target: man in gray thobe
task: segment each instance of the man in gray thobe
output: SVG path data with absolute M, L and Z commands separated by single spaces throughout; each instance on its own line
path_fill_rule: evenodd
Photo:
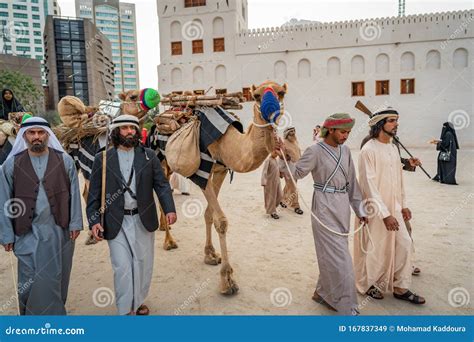
M 159 226 L 156 205 L 153 195 L 155 191 L 170 226 L 176 221 L 176 211 L 169 183 L 164 175 L 158 158 L 152 150 L 140 146 L 141 137 L 138 118 L 130 115 L 121 115 L 114 120 L 110 128 L 113 147 L 106 151 L 106 180 L 105 193 L 102 194 L 103 152 L 96 155 L 92 169 L 87 207 L 87 215 L 93 236 L 99 241 L 105 238 L 108 242 L 113 271 L 117 307 L 119 315 L 148 315 L 150 310 L 144 303 L 149 291 L 153 271 L 154 247 L 154 233 Z M 105 210 L 102 225 L 100 212 L 102 196 L 105 196 Z
M 343 145 L 347 139 L 355 121 L 347 114 L 337 113 L 327 118 L 321 131 L 321 136 L 324 140 L 307 148 L 300 160 L 295 164 L 292 173 L 296 179 L 301 179 L 311 172 L 314 182 L 314 190 L 312 204 L 312 212 L 327 228 L 321 225 L 316 219 L 312 216 L 312 226 L 320 275 L 313 296 L 314 300 L 343 315 L 353 315 L 358 314 L 358 308 L 352 259 L 349 251 L 347 234 L 350 230 L 350 206 L 363 223 L 368 221 L 362 203 L 362 198 L 357 181 L 354 167 L 349 148 Z M 328 228 L 336 232 L 343 235 L 339 235 L 326 229 Z
M 65 307 L 72 265 L 75 241 L 83 227 L 79 184 L 74 161 L 63 149 L 46 121 L 42 118 L 32 117 L 23 122 L 16 141 L 0 172 L 0 214 L 0 242 L 7 252 L 14 252 L 18 260 L 18 285 L 19 311 L 21 315 L 66 315 Z

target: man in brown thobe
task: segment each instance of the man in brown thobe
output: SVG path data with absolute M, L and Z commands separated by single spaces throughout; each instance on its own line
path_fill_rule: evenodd
M 283 192 L 283 201 L 281 204 L 284 208 L 288 207 L 293 209 L 298 214 L 302 216 L 303 212 L 300 207 L 298 199 L 298 194 L 297 189 L 290 177 L 289 172 L 286 168 L 282 159 L 280 163 L 281 170 L 285 179 L 285 186 Z M 291 127 L 284 130 L 284 145 L 286 157 L 289 162 L 296 163 L 301 157 L 301 152 L 298 141 L 296 135 L 296 131 L 294 127 Z
M 280 181 L 280 171 L 277 159 L 277 155 L 274 151 L 265 162 L 263 167 L 261 180 L 261 184 L 264 188 L 264 197 L 266 213 L 275 219 L 279 219 L 279 215 L 277 213 L 277 208 L 282 198 L 282 193 Z

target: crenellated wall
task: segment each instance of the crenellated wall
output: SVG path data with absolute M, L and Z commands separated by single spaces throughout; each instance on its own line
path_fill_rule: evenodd
M 457 120 L 458 136 L 464 146 L 474 146 L 473 92 L 474 76 L 473 68 L 474 36 L 472 29 L 474 18 L 474 10 L 329 23 L 315 23 L 303 25 L 247 30 L 238 30 L 238 14 L 222 8 L 218 11 L 202 10 L 202 38 L 204 42 L 204 54 L 192 54 L 190 41 L 183 38 L 183 55 L 171 57 L 170 46 L 170 26 L 173 21 L 179 21 L 182 26 L 198 17 L 189 14 L 162 18 L 160 25 L 161 63 L 158 68 L 160 91 L 164 93 L 186 90 L 208 90 L 212 94 L 215 89 L 225 89 L 230 92 L 238 91 L 269 79 L 282 83 L 287 81 L 289 89 L 285 105 L 304 147 L 311 142 L 312 126 L 322 122 L 327 115 L 336 112 L 348 112 L 358 120 L 347 145 L 356 149 L 368 130 L 365 116 L 353 108 L 359 99 L 373 109 L 389 106 L 397 107 L 401 114 L 400 138 L 409 146 L 427 147 L 428 140 L 438 137 L 443 121 Z M 224 19 L 225 52 L 212 52 L 212 40 L 215 36 L 212 22 L 217 16 Z M 252 119 L 252 103 L 248 102 L 238 114 L 246 126 Z M 401 82 L 406 79 L 413 79 L 415 85 L 413 94 L 403 94 Z M 389 81 L 389 95 L 378 95 L 376 89 L 377 81 Z M 362 96 L 353 96 L 352 91 L 352 82 L 364 82 L 365 91 Z
M 341 48 L 374 45 L 390 44 L 438 40 L 443 40 L 449 38 L 457 28 L 456 39 L 472 37 L 472 28 L 474 20 L 474 10 L 450 12 L 408 16 L 324 23 L 316 23 L 294 26 L 287 26 L 246 30 L 237 34 L 236 42 L 236 50 L 237 54 L 267 53 L 281 51 L 292 51 L 322 49 Z

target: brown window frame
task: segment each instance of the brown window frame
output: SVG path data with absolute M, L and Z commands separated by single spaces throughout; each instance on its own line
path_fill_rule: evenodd
M 216 96 L 217 95 L 223 95 L 227 94 L 227 89 L 223 88 L 219 89 L 215 89 Z
M 193 91 L 194 95 L 205 95 L 205 90 L 195 90 Z
M 408 79 L 401 79 L 400 82 L 400 94 L 406 95 L 409 94 L 415 94 L 415 88 L 416 84 L 415 82 L 415 78 L 410 78 Z M 407 89 L 406 84 L 404 87 L 404 83 L 407 81 L 412 81 L 412 84 L 409 90 L 412 90 L 410 91 L 405 91 L 406 87 Z
M 390 95 L 390 81 L 388 80 L 376 80 L 375 91 L 376 89 L 376 96 Z M 384 88 L 385 83 L 387 85 L 386 89 L 386 93 L 384 93 L 385 86 Z
M 186 8 L 193 7 L 206 6 L 206 0 L 185 0 L 184 3 L 185 3 L 184 7 Z
M 213 41 L 213 51 L 216 52 L 225 52 L 225 39 L 224 37 L 220 37 L 218 38 L 214 38 Z
M 352 82 L 351 83 L 351 91 L 352 97 L 359 96 L 365 96 L 365 81 L 354 81 Z M 354 86 L 357 84 L 362 84 L 362 94 L 355 94 L 354 90 Z
M 171 55 L 175 56 L 176 55 L 182 55 L 182 42 L 180 41 L 174 41 L 176 42 L 171 42 Z M 179 53 L 176 52 L 176 50 L 179 50 Z M 179 43 L 179 49 L 177 46 Z
M 204 53 L 204 43 L 202 39 L 198 39 L 200 40 L 193 40 L 192 43 L 192 53 L 195 54 Z M 199 46 L 196 46 L 200 41 L 200 49 Z

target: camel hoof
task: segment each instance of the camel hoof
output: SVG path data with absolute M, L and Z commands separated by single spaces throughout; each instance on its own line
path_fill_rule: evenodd
M 171 240 L 172 241 L 165 241 L 163 246 L 164 250 L 165 250 L 169 251 L 167 250 L 177 249 L 178 247 L 178 246 L 175 241 Z
M 221 289 L 221 294 L 225 295 L 226 296 L 231 296 L 237 294 L 237 293 L 239 290 L 239 289 L 238 285 L 234 282 L 232 280 L 232 284 L 228 287 L 222 290 Z
M 204 263 L 210 265 L 217 265 L 221 263 L 221 256 L 220 258 L 219 254 L 216 253 L 213 255 L 205 255 Z

